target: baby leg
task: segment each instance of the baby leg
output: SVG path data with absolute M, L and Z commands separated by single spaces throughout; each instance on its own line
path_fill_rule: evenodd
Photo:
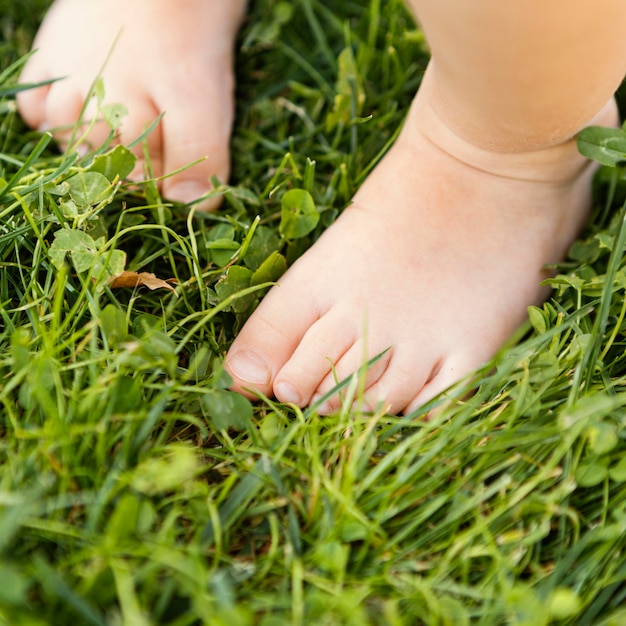
M 202 162 L 163 182 L 162 191 L 167 198 L 185 202 L 196 200 L 209 190 L 211 175 L 226 182 L 229 172 L 229 140 L 233 114 L 233 44 L 245 7 L 245 0 L 106 0 L 55 0 L 34 42 L 37 51 L 25 67 L 21 79 L 24 83 L 35 83 L 55 78 L 63 78 L 49 86 L 22 92 L 18 98 L 19 109 L 26 122 L 34 128 L 51 129 L 62 144 L 68 141 L 92 84 L 105 62 L 103 74 L 107 102 L 120 102 L 128 108 L 129 114 L 122 122 L 119 139 L 127 143 L 137 138 L 161 113 L 165 113 L 162 122 L 148 137 L 150 158 L 156 176 L 166 174 L 202 158 Z M 109 129 L 100 122 L 90 132 L 88 141 L 96 147 L 106 139 Z M 94 107 L 89 105 L 86 118 L 93 116 Z M 204 203 L 203 208 L 213 208 L 215 200 Z M 136 154 L 143 156 L 142 146 L 136 146 Z M 143 170 L 139 162 L 137 176 Z
M 616 125 L 617 113 L 612 96 L 626 69 L 626 41 L 619 32 L 626 16 L 626 4 L 618 0 L 574 0 L 566 4 L 532 0 L 502 3 L 495 0 L 411 0 L 432 47 L 432 60 L 397 142 L 359 190 L 351 206 L 273 288 L 243 328 L 226 357 L 236 390 L 246 393 L 257 390 L 303 407 L 332 388 L 336 376 L 340 379 L 356 371 L 365 359 L 389 349 L 366 376 L 365 400 L 372 408 L 382 402 L 390 412 L 410 412 L 488 360 L 525 318 L 528 305 L 541 302 L 547 295 L 539 283 L 547 276 L 544 265 L 560 261 L 585 222 L 589 209 L 592 166 L 576 152 L 575 133 L 588 124 Z M 338 397 L 321 408 L 324 413 L 338 408 Z

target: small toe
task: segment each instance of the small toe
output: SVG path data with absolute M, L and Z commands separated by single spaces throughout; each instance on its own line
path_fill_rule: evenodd
M 49 125 L 46 119 L 46 102 L 50 88 L 50 86 L 46 86 L 30 89 L 28 89 L 18 93 L 16 97 L 19 113 L 26 124 L 33 129 L 42 130 L 47 130 Z
M 90 125 L 91 118 L 95 115 L 95 106 L 91 103 L 85 104 L 85 95 L 79 86 L 71 82 L 60 81 L 50 86 L 45 98 L 43 126 L 51 131 L 55 139 L 62 149 L 67 149 L 70 141 L 81 141 L 86 151 L 99 147 L 106 139 L 110 132 L 103 122 L 96 122 Z
M 445 360 L 438 369 L 437 373 L 426 383 L 404 409 L 406 415 L 417 412 L 427 404 L 439 396 L 442 396 L 442 402 L 437 401 L 437 406 L 435 410 L 439 407 L 445 406 L 447 400 L 444 396 L 448 390 L 452 391 L 452 388 L 465 383 L 469 383 L 469 379 L 481 364 L 478 360 L 466 358 L 451 358 Z
M 32 128 L 37 129 L 43 129 L 48 126 L 46 118 L 46 102 L 52 85 L 49 84 L 38 87 L 29 88 L 19 92 L 16 97 L 19 112 L 26 124 Z M 34 55 L 26 64 L 20 76 L 19 81 L 22 86 L 38 84 L 50 80 L 52 77 L 46 66 L 42 65 L 39 55 Z
M 374 384 L 367 389 L 364 394 L 364 402 L 373 410 L 383 409 L 389 414 L 398 414 L 403 412 L 419 390 L 423 389 L 438 369 L 440 360 L 425 349 L 420 349 L 402 347 L 396 350 L 393 354 L 383 376 Z
M 70 139 L 74 130 L 76 123 L 80 116 L 84 103 L 84 98 L 79 89 L 72 85 L 66 85 L 59 83 L 51 85 L 47 93 L 44 105 L 44 124 L 53 134 L 56 140 L 64 147 Z
M 356 373 L 360 375 L 359 386 L 361 390 L 367 389 L 376 383 L 384 374 L 392 358 L 392 348 L 381 344 L 380 348 L 372 353 L 364 340 L 360 339 L 349 349 L 339 361 L 333 371 L 329 373 L 319 385 L 315 393 L 315 398 L 320 398 L 331 392 L 336 385 Z M 345 394 L 345 389 L 341 392 L 327 399 L 319 409 L 320 414 L 328 414 L 338 410 Z M 366 367 L 369 360 L 376 360 L 370 366 Z
M 347 320 L 344 316 L 331 311 L 314 323 L 306 332 L 290 358 L 276 375 L 273 389 L 277 399 L 303 407 L 309 404 L 313 395 L 323 380 L 332 375 L 331 373 L 346 351 L 350 351 L 355 339 L 354 329 L 351 320 Z

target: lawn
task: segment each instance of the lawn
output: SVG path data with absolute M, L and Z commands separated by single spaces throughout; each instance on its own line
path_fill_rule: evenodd
M 478 377 L 469 396 L 458 389 L 458 401 L 428 419 L 342 411 L 328 418 L 263 399 L 252 403 L 231 392 L 221 364 L 229 344 L 268 286 L 335 218 L 395 136 L 429 59 L 424 39 L 399 0 L 350 2 L 262 0 L 253 4 L 238 41 L 238 91 L 231 186 L 220 188 L 225 204 L 216 214 L 198 214 L 161 199 L 154 179 L 134 188 L 123 180 L 133 165 L 130 152 L 109 142 L 86 155 L 58 153 L 49 136 L 27 131 L 17 115 L 14 100 L 19 69 L 46 4 L 40 0 L 0 0 L 0 571 L 0 624 L 178 625 L 463 625 L 626 624 L 626 359 L 624 354 L 626 303 L 624 176 L 625 133 L 590 131 L 580 146 L 606 164 L 596 176 L 594 218 L 553 279 L 553 298 L 541 308 L 531 308 L 528 324 Z M 360 392 L 357 377 L 341 383 L 348 398 Z M 102 107 L 114 125 L 118 108 Z M 107 89 L 95 83 L 96 97 Z

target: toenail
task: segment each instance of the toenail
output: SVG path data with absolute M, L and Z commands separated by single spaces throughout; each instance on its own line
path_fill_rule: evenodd
M 87 155 L 89 151 L 89 149 L 87 145 L 80 143 L 82 144 L 77 144 L 74 148 L 75 151 L 79 156 L 81 158 Z
M 316 407 L 315 409 L 319 415 L 327 415 L 332 412 L 332 405 L 330 401 L 322 402 L 319 406 L 315 406 L 323 397 L 321 393 L 316 393 L 311 400 L 311 405 Z
M 270 378 L 270 370 L 268 364 L 262 356 L 254 352 L 248 350 L 238 352 L 233 356 L 227 360 L 227 366 L 232 375 L 241 381 L 245 383 L 263 386 L 269 382 Z
M 375 406 L 373 406 L 368 402 L 360 400 L 356 400 L 353 404 L 353 411 L 354 411 L 360 414 L 370 414 L 375 412 Z
M 281 382 L 274 385 L 274 394 L 278 400 L 284 403 L 295 404 L 293 405 L 302 406 L 302 399 L 300 394 L 293 385 L 287 382 Z
M 323 402 L 317 409 L 317 412 L 319 415 L 326 416 L 332 413 L 334 409 L 330 401 L 325 401 L 327 402 Z

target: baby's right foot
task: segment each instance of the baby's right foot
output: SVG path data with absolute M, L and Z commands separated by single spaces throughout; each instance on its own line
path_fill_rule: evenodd
M 356 194 L 354 202 L 268 293 L 232 344 L 225 363 L 237 390 L 253 397 L 257 391 L 302 408 L 324 396 L 369 359 L 385 352 L 364 378 L 363 406 L 373 410 L 380 406 L 392 413 L 411 413 L 489 360 L 526 317 L 528 305 L 540 303 L 548 294 L 540 282 L 550 275 L 546 267 L 561 260 L 587 218 L 593 167 L 578 152 L 573 138 L 535 150 L 493 152 L 468 142 L 448 128 L 433 103 L 433 75 L 429 68 L 397 141 Z M 618 119 L 613 99 L 589 123 L 615 125 Z M 339 409 L 343 399 L 337 394 L 317 409 L 324 415 Z
M 91 86 L 105 62 L 103 75 L 107 103 L 123 103 L 130 111 L 120 127 L 119 140 L 123 143 L 133 142 L 164 111 L 164 118 L 148 137 L 150 161 L 156 176 L 167 174 L 199 159 L 205 160 L 163 181 L 162 192 L 166 198 L 190 203 L 210 190 L 212 175 L 225 182 L 229 174 L 229 141 L 233 115 L 233 44 L 246 4 L 245 0 L 110 0 L 55 0 L 34 42 L 37 51 L 27 64 L 20 79 L 26 84 L 57 78 L 63 79 L 48 86 L 22 92 L 18 97 L 19 110 L 25 121 L 34 128 L 51 130 L 62 145 L 68 142 Z M 103 123 L 98 123 L 89 131 L 88 140 L 93 147 L 101 146 L 110 131 Z M 218 202 L 214 199 L 203 203 L 202 208 L 212 209 Z M 134 150 L 141 160 L 144 152 L 139 144 Z M 89 104 L 86 119 L 93 115 L 95 107 Z M 136 174 L 141 177 L 142 164 L 140 160 Z

